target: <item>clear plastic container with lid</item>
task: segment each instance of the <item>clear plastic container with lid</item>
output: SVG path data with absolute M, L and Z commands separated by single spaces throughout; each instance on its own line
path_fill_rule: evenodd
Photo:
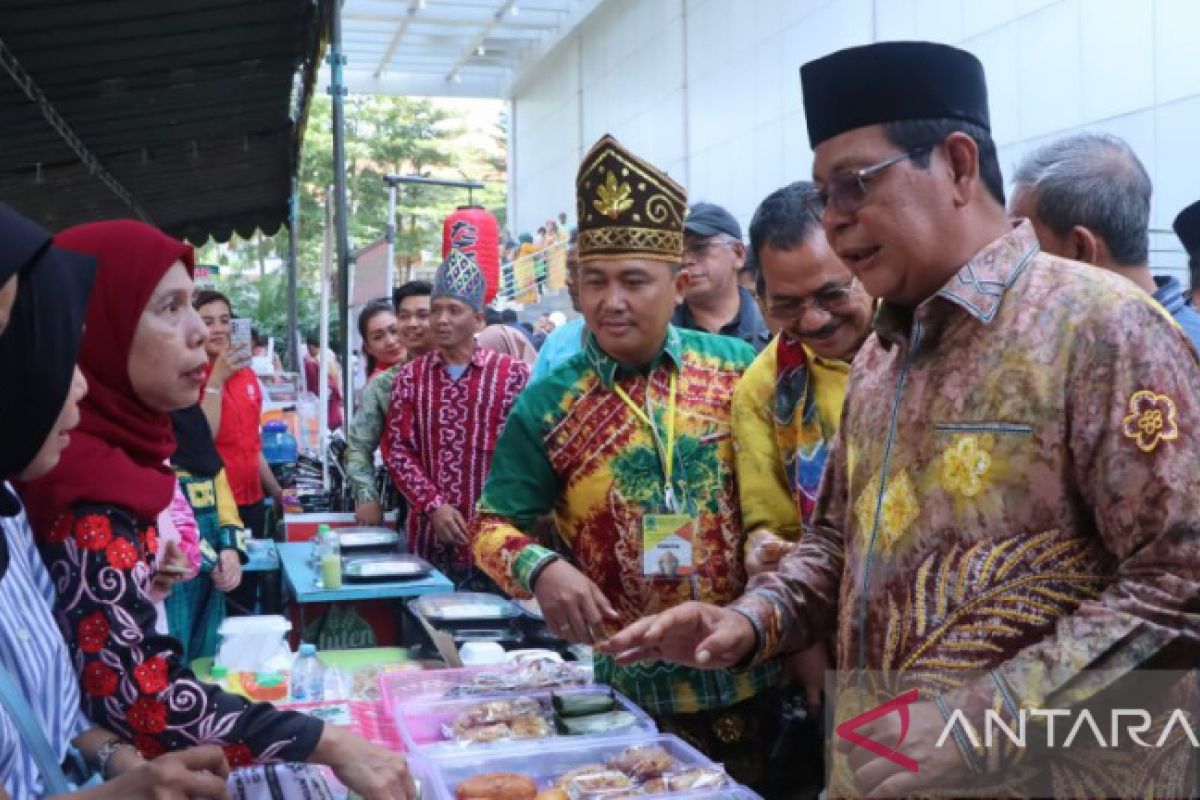
M 282 422 L 277 421 L 267 423 L 262 430 L 262 452 L 268 464 L 292 464 L 298 459 L 298 445 L 296 439 L 289 431 L 286 424 Z
M 605 698 L 612 702 L 604 720 L 598 715 L 569 719 L 575 728 L 586 726 L 575 734 L 569 734 L 560 717 L 556 714 L 550 691 L 520 692 L 420 702 L 404 702 L 392 706 L 396 724 L 408 752 L 430 753 L 468 749 L 481 750 L 512 747 L 539 741 L 566 740 L 579 744 L 591 740 L 640 734 L 653 735 L 658 731 L 654 721 L 630 700 L 608 688 L 595 685 L 553 693 L 574 703 Z M 588 729 L 582 719 L 613 723 Z
M 428 768 L 436 783 L 433 793 L 427 792 L 425 798 L 435 796 L 441 800 L 454 800 L 458 784 L 468 778 L 487 773 L 514 773 L 527 776 L 547 795 L 582 800 L 602 800 L 607 797 L 647 796 L 663 800 L 758 800 L 758 795 L 728 778 L 723 768 L 677 737 L 666 735 L 643 735 L 630 737 L 582 741 L 561 738 L 503 750 L 442 752 L 426 754 Z

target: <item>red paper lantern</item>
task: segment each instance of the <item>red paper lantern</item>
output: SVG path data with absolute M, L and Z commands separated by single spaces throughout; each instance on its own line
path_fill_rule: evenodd
M 490 303 L 496 296 L 499 283 L 498 222 L 490 212 L 480 206 L 465 206 L 459 208 L 445 219 L 443 230 L 442 259 L 446 258 L 452 248 L 472 256 L 484 274 L 487 289 L 484 303 Z

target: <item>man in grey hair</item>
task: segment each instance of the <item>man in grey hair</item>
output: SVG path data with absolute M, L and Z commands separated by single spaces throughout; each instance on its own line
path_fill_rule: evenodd
M 1126 142 L 1106 133 L 1080 133 L 1050 143 L 1028 155 L 1017 168 L 1009 209 L 1012 216 L 1031 220 L 1042 248 L 1052 254 L 1104 268 L 1139 285 L 1170 313 L 1200 351 L 1200 314 L 1185 302 L 1184 287 L 1173 277 L 1154 277 L 1149 268 L 1149 223 L 1152 183 L 1142 163 Z

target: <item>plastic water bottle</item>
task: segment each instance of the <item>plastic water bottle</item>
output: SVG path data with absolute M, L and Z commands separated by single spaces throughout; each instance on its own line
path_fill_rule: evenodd
M 320 589 L 325 588 L 322 572 L 322 558 L 324 554 L 327 541 L 333 536 L 332 529 L 325 523 L 318 526 L 316 535 L 311 542 L 313 547 L 310 559 L 310 565 L 315 574 L 314 579 L 315 588 Z
M 340 541 L 337 535 L 330 532 L 322 546 L 321 553 L 321 580 L 324 588 L 328 590 L 334 590 L 342 588 L 342 564 L 340 550 Z
M 309 703 L 322 701 L 324 697 L 324 668 L 317 656 L 317 649 L 315 645 L 307 643 L 301 645 L 291 673 L 291 696 L 293 702 L 300 702 Z

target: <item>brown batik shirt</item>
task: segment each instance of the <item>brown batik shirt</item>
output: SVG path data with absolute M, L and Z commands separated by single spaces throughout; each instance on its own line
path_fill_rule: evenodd
M 1120 277 L 1041 253 L 1030 223 L 1024 222 L 977 254 L 935 295 L 910 312 L 883 304 L 872 336 L 854 361 L 840 436 L 829 459 L 812 526 L 777 571 L 757 577 L 734 607 L 752 619 L 759 637 L 758 659 L 805 647 L 836 626 L 838 668 L 928 676 L 922 687 L 980 713 L 985 708 L 1040 707 L 1076 690 L 1067 683 L 1082 670 L 1105 666 L 1107 680 L 1141 666 L 1180 666 L 1164 657 L 1196 639 L 1200 557 L 1200 369 L 1188 339 L 1146 293 Z M 964 686 L 952 674 L 977 672 Z

